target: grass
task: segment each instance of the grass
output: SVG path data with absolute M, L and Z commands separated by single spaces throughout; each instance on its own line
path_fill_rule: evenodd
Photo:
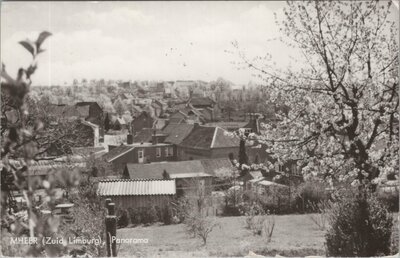
M 211 232 L 206 246 L 202 246 L 202 240 L 188 236 L 185 232 L 184 225 L 154 225 L 146 227 L 141 226 L 133 228 L 127 228 L 119 229 L 117 233 L 117 238 L 147 238 L 149 243 L 131 244 L 120 244 L 118 247 L 118 256 L 134 256 L 189 257 L 219 256 L 243 256 L 248 255 L 249 251 L 268 256 L 274 256 L 277 254 L 285 256 L 293 256 L 324 255 L 324 236 L 325 232 L 320 230 L 306 215 L 284 215 L 275 217 L 276 223 L 274 232 L 271 242 L 267 243 L 266 237 L 253 235 L 251 231 L 245 228 L 245 217 L 226 217 L 217 219 L 220 226 L 216 228 Z

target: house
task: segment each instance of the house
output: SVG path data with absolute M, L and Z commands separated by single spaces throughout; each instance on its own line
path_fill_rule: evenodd
M 199 190 L 206 195 L 210 195 L 212 190 L 212 181 L 213 175 L 207 174 L 205 168 L 199 160 L 193 160 L 191 161 L 167 162 L 160 162 L 148 164 L 126 164 L 123 174 L 123 178 L 138 180 L 149 179 L 147 180 L 162 179 L 172 179 L 176 180 L 177 196 L 179 197 L 184 196 L 191 196 L 199 194 Z
M 73 121 L 79 119 L 84 120 L 99 126 L 99 130 L 100 138 L 103 138 L 104 134 L 104 117 L 102 108 L 98 104 L 97 102 L 79 102 L 74 105 L 51 105 L 49 117 L 57 120 L 61 119 L 69 121 Z
M 200 108 L 204 109 L 205 108 L 212 108 L 215 106 L 216 102 L 210 98 L 208 97 L 193 97 L 189 99 L 187 105 L 191 105 L 193 107 L 197 109 Z
M 122 144 L 119 146 L 113 148 L 107 153 L 102 156 L 103 160 L 108 163 L 111 163 L 116 173 L 121 173 L 124 167 L 128 163 L 147 163 L 165 161 L 176 161 L 176 148 L 173 144 L 165 143 L 157 143 L 156 141 L 149 143 L 150 142 L 138 143 L 133 143 L 133 136 L 128 134 L 127 144 Z
M 260 119 L 261 115 L 257 113 L 249 113 L 247 114 L 250 118 L 250 120 L 246 125 L 242 126 L 246 133 L 251 133 L 260 134 L 261 130 L 259 129 L 261 128 L 260 123 Z
M 131 122 L 132 133 L 135 134 L 142 130 L 144 128 L 153 128 L 154 121 L 154 117 L 153 119 L 148 112 L 143 111 L 140 115 Z
M 222 169 L 227 169 L 232 171 L 236 169 L 233 165 L 229 158 L 214 158 L 212 159 L 201 159 L 200 161 L 205 170 L 206 173 L 215 176 L 217 176 L 219 171 Z
M 103 129 L 104 119 L 103 111 L 102 109 L 97 102 L 79 102 L 75 104 L 75 106 L 78 111 L 85 119 L 85 120 L 95 124 L 99 126 L 101 136 L 105 135 L 104 134 L 104 127 Z
M 188 120 L 188 115 L 187 115 L 181 111 L 176 111 L 170 115 L 168 120 L 170 124 L 175 124 L 186 123 L 187 118 Z
M 125 121 L 126 120 L 120 117 L 117 117 L 114 122 L 113 125 L 113 129 L 116 130 L 124 130 L 128 129 L 128 123 Z
M 98 182 L 97 194 L 105 199 L 110 198 L 115 205 L 119 208 L 127 209 L 131 208 L 136 209 L 148 209 L 153 206 L 162 209 L 169 205 L 169 204 L 176 194 L 176 189 L 175 180 L 140 180 L 118 179 L 111 179 Z
M 163 134 L 161 130 L 154 129 L 150 128 L 143 128 L 143 129 L 133 136 L 133 143 L 150 143 L 154 140 L 154 136 L 156 141 L 160 143 L 164 142 L 164 139 L 168 136 L 165 134 Z
M 219 127 L 210 127 L 202 126 L 195 124 L 193 129 L 190 133 L 181 143 L 177 145 L 177 153 L 178 160 L 206 159 L 215 158 L 224 158 L 237 159 L 239 151 L 239 145 L 240 141 L 238 137 L 234 136 L 227 135 L 227 131 Z
M 62 141 L 55 141 L 51 142 L 49 146 L 45 152 L 45 155 L 50 156 L 59 156 L 67 154 L 71 154 L 71 148 L 76 147 L 96 147 L 100 146 L 99 126 L 87 121 L 80 119 L 76 120 L 73 120 L 62 126 L 67 126 L 71 133 L 63 136 Z M 56 128 L 60 126 L 58 122 L 55 122 L 47 126 L 46 130 L 50 132 L 58 129 Z
M 193 124 L 189 124 L 181 123 L 183 124 L 175 123 L 169 123 L 162 131 L 163 133 L 168 135 L 165 139 L 164 141 L 170 143 L 177 145 L 181 143 L 191 132 L 193 130 L 194 126 Z
M 248 124 L 248 122 L 244 121 L 246 122 L 212 122 L 204 124 L 204 126 L 208 126 L 215 127 L 217 126 L 222 128 L 226 130 L 231 132 L 235 132 L 239 130 L 240 129 L 245 128 Z

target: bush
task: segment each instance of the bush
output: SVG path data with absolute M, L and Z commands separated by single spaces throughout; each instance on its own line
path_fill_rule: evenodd
M 209 234 L 212 232 L 215 227 L 219 225 L 216 221 L 215 218 L 209 217 L 207 217 L 201 214 L 196 212 L 193 212 L 189 214 L 188 213 L 186 218 L 185 219 L 186 230 L 188 234 L 194 237 L 198 237 L 202 239 L 203 243 L 203 245 L 206 245 Z
M 318 212 L 318 204 L 327 200 L 328 196 L 325 189 L 326 185 L 322 183 L 313 181 L 308 181 L 303 183 L 298 187 L 297 192 L 297 197 L 295 200 L 297 212 L 298 211 L 303 213 Z
M 287 214 L 292 212 L 292 208 L 290 204 L 289 193 L 287 188 L 271 188 L 264 194 L 257 194 L 252 191 L 248 191 L 244 192 L 243 197 L 244 202 L 240 203 L 239 208 L 241 215 L 246 215 L 246 214 L 254 203 L 255 203 L 261 207 L 264 213 L 273 214 Z
M 166 225 L 170 225 L 172 222 L 172 216 L 173 216 L 171 208 L 168 206 L 166 206 L 163 211 L 162 218 L 162 222 Z
M 313 209 L 314 209 L 318 212 L 316 213 L 312 213 L 308 215 L 311 220 L 317 225 L 320 230 L 325 230 L 328 224 L 329 217 L 332 207 L 333 203 L 329 200 L 324 200 L 326 201 L 322 201 L 316 205 L 312 204 Z
M 331 217 L 331 226 L 326 235 L 327 256 L 355 256 L 368 257 L 386 255 L 390 255 L 391 238 L 393 222 L 393 218 L 386 208 L 379 202 L 377 198 L 368 193 L 360 189 L 357 193 L 352 193 L 348 196 L 342 197 L 339 200 L 333 207 Z
M 399 191 L 397 190 L 398 191 L 388 192 L 383 192 L 379 193 L 378 197 L 379 201 L 383 203 L 387 208 L 389 211 L 394 212 L 398 212 L 399 210 Z
M 148 221 L 146 222 L 151 224 L 159 221 L 159 218 L 157 210 L 155 206 L 150 206 L 152 207 L 148 210 L 147 215 Z
M 124 209 L 126 210 L 119 210 L 119 215 L 117 217 L 117 223 L 118 227 L 127 227 L 129 224 L 129 215 L 128 210 Z

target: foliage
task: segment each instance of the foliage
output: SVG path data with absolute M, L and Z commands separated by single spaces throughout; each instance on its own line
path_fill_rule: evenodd
M 126 227 L 128 226 L 130 221 L 129 214 L 128 210 L 124 209 L 120 210 L 118 210 L 117 215 L 117 226 L 120 227 Z
M 195 237 L 199 237 L 203 241 L 203 245 L 206 245 L 208 236 L 213 230 L 213 229 L 219 225 L 216 220 L 215 217 L 207 217 L 198 212 L 192 211 L 185 217 L 185 221 L 184 221 L 186 228 L 187 233 Z
M 318 212 L 316 213 L 312 213 L 308 215 L 311 220 L 317 225 L 320 230 L 324 230 L 327 228 L 330 214 L 332 208 L 333 202 L 329 200 L 325 200 L 315 204 L 316 203 L 311 203 L 310 205 L 314 211 Z
M 119 98 L 116 100 L 115 100 L 114 104 L 114 108 L 116 112 L 119 116 L 120 118 L 125 112 L 126 110 L 127 112 L 127 108 L 124 102 Z
M 96 256 L 105 256 L 105 221 L 106 211 L 104 207 L 104 204 L 96 192 L 96 186 L 88 180 L 89 181 L 81 181 L 77 189 L 78 189 L 77 193 L 71 195 L 71 201 L 74 205 L 71 214 L 74 219 L 72 223 L 62 224 L 60 230 L 64 237 L 80 237 L 88 239 L 94 239 L 92 238 L 101 239 L 100 244 L 95 244 L 93 243 L 85 245 L 87 252 Z
M 27 96 L 29 92 L 31 83 L 31 77 L 37 69 L 37 56 L 44 51 L 41 47 L 46 38 L 52 34 L 48 32 L 41 32 L 35 42 L 28 40 L 19 42 L 32 56 L 32 61 L 26 69 L 21 67 L 15 79 L 10 76 L 7 72 L 4 64 L 1 65 L 1 113 L 2 117 L 1 140 L 2 146 L 1 155 L 3 167 L 2 172 L 2 178 L 13 179 L 8 181 L 9 185 L 2 185 L 2 208 L 2 220 L 7 216 L 8 220 L 3 220 L 2 226 L 8 228 L 12 237 L 24 236 L 25 235 L 38 238 L 38 244 L 31 245 L 26 251 L 25 255 L 34 256 L 59 256 L 65 253 L 65 247 L 58 245 L 43 245 L 42 240 L 43 237 L 58 235 L 59 218 L 52 216 L 43 216 L 34 198 L 34 191 L 38 188 L 43 188 L 46 194 L 47 205 L 50 209 L 54 208 L 56 199 L 54 188 L 55 184 L 51 181 L 41 180 L 32 181 L 30 176 L 24 176 L 23 173 L 31 174 L 29 168 L 33 160 L 39 156 L 40 146 L 36 138 L 42 134 L 43 124 L 38 118 L 33 120 L 29 118 L 30 111 L 27 104 Z M 11 197 L 6 195 L 13 189 L 20 191 L 23 195 L 26 205 L 21 211 L 17 212 L 17 208 Z M 22 162 L 22 167 L 16 167 L 9 160 L 16 157 L 20 158 Z M 7 252 L 9 243 L 2 245 L 2 251 Z M 27 214 L 19 217 L 18 213 Z M 66 183 L 72 182 L 68 179 Z
M 173 216 L 172 212 L 171 207 L 167 206 L 163 211 L 162 216 L 162 221 L 165 225 L 169 225 L 172 224 L 173 220 L 172 222 L 172 216 Z
M 262 211 L 262 212 L 255 215 L 255 213 L 250 214 L 246 216 L 245 220 L 247 229 L 251 230 L 254 235 L 260 235 L 260 237 L 263 233 L 267 240 L 267 242 L 270 242 L 275 228 L 275 219 L 274 215 L 266 214 Z
M 379 202 L 375 196 L 363 190 L 359 190 L 358 192 L 354 191 L 340 198 L 340 201 L 336 202 L 332 210 L 330 221 L 330 228 L 326 234 L 327 256 L 354 256 L 367 257 L 389 255 L 390 251 L 393 220 L 392 216 L 384 206 Z
M 319 210 L 318 205 L 326 201 L 328 197 L 328 194 L 326 190 L 327 185 L 322 182 L 313 180 L 311 181 L 307 181 L 299 185 L 296 190 L 296 200 L 295 200 L 297 208 L 299 212 L 318 212 Z
M 149 208 L 151 209 L 148 209 L 147 213 L 148 223 L 152 224 L 153 223 L 160 221 L 158 212 L 155 206 L 153 205 Z
M 398 212 L 399 210 L 399 192 L 397 188 L 395 191 L 385 192 L 379 192 L 377 197 L 380 202 L 386 206 L 389 211 L 394 212 Z
M 249 164 L 248 157 L 246 151 L 245 140 L 243 139 L 240 140 L 239 153 L 238 155 L 239 159 L 239 165 L 241 169 L 242 167 L 243 164 L 247 165 Z
M 110 122 L 109 114 L 107 113 L 105 116 L 104 124 L 104 128 L 105 132 L 109 131 L 111 127 Z
M 366 181 L 375 182 L 386 174 L 398 170 L 398 155 L 399 141 L 398 124 L 399 118 L 397 110 L 399 105 L 398 86 L 398 69 L 399 65 L 396 23 L 388 18 L 391 11 L 392 1 L 300 1 L 288 2 L 288 7 L 284 9 L 284 16 L 279 23 L 285 43 L 296 48 L 303 56 L 300 62 L 305 63 L 297 70 L 292 69 L 280 70 L 263 58 L 257 58 L 252 61 L 240 50 L 238 44 L 234 43 L 245 66 L 255 71 L 264 82 L 270 94 L 270 101 L 277 102 L 288 107 L 286 112 L 278 112 L 277 117 L 279 121 L 275 128 L 265 124 L 265 131 L 259 140 L 269 146 L 268 151 L 284 161 L 297 159 L 305 176 L 318 176 L 328 181 L 333 180 L 354 181 L 355 185 Z

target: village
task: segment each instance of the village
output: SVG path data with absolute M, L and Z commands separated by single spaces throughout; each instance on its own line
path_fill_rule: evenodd
M 49 5 L 57 22 L 33 15 L 34 4 L 26 9 L 8 4 L 5 11 L 15 20 L 18 12 L 50 24 L 41 31 L 32 23 L 32 34 L 22 33 L 19 23 L 4 23 L 7 48 L 15 49 L 16 59 L 7 53 L 1 67 L 1 255 L 13 257 L 347 257 L 398 256 L 399 241 L 398 84 L 398 47 L 398 18 L 393 18 L 399 7 L 392 2 L 323 1 L 293 2 L 283 3 L 191 3 L 204 11 L 205 18 L 188 5 L 173 2 L 151 6 L 144 3 L 120 3 L 127 10 L 104 3 L 80 3 L 78 8 L 70 3 Z M 272 38 L 267 53 L 263 57 L 263 27 L 269 27 Z M 185 22 L 168 16 L 166 10 L 173 13 L 184 9 Z M 20 34 L 11 34 L 17 27 Z M 64 18 L 64 11 L 72 17 Z

